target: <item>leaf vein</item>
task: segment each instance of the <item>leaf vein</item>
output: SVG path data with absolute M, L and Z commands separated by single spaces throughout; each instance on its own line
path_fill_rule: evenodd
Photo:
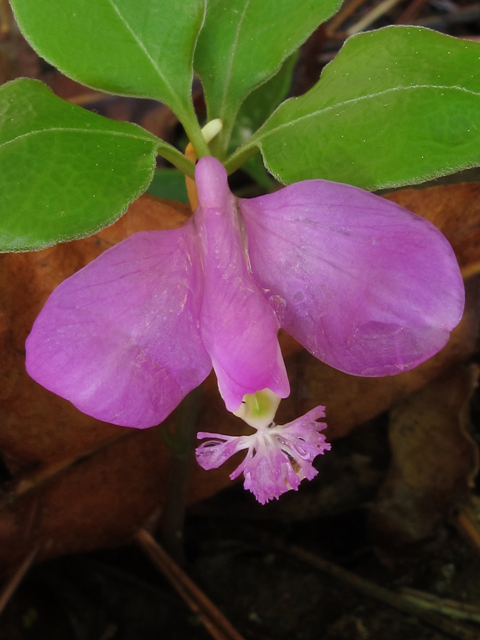
M 40 129 L 21 134 L 12 139 L 2 143 L 0 143 L 0 148 L 24 138 L 34 135 L 53 132 L 72 132 L 89 133 L 105 135 L 117 136 L 125 138 L 131 138 L 154 144 L 153 140 L 132 134 L 110 131 L 95 130 L 69 127 L 51 127 L 53 128 Z
M 260 144 L 263 139 L 276 133 L 280 130 L 296 124 L 300 122 L 327 112 L 365 100 L 379 97 L 391 93 L 402 91 L 408 91 L 416 89 L 435 89 L 448 91 L 453 90 L 459 90 L 472 95 L 480 96 L 480 93 L 458 86 L 426 85 L 414 85 L 407 87 L 395 87 L 374 93 L 361 96 L 347 100 L 322 108 L 286 122 L 279 125 L 273 129 L 262 134 L 260 129 L 259 134 L 260 134 L 256 140 L 252 139 L 249 144 L 244 147 L 247 148 L 256 144 Z M 268 126 L 268 120 L 264 126 Z M 277 110 L 281 108 L 281 104 Z
M 250 4 L 250 0 L 246 0 L 245 6 L 239 21 L 236 32 L 231 51 L 229 64 L 227 70 L 224 87 L 224 90 L 220 108 L 220 117 L 223 118 L 227 96 L 231 79 L 235 57 L 236 50 L 240 34 L 240 33 L 247 10 Z
M 114 10 L 126 28 L 133 37 L 142 51 L 145 55 L 173 97 L 175 97 L 175 93 L 172 87 L 166 77 L 162 72 L 160 68 L 148 51 L 146 47 L 142 41 L 130 25 L 122 14 L 113 0 L 108 0 Z

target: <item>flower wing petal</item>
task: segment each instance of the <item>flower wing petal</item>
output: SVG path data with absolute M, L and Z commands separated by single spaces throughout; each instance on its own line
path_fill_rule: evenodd
M 229 411 L 237 411 L 244 395 L 268 388 L 280 397 L 286 397 L 289 393 L 289 385 L 277 338 L 279 327 L 278 320 L 248 270 L 243 242 L 243 232 L 236 208 L 236 199 L 228 188 L 226 170 L 214 157 L 203 157 L 197 165 L 196 174 L 199 202 L 194 218 L 201 241 L 205 282 L 201 319 L 201 332 L 203 343 L 212 360 L 222 396 Z
M 336 368 L 351 374 L 366 376 L 377 376 L 395 374 L 414 367 L 439 351 L 446 344 L 450 332 L 460 321 L 464 306 L 464 287 L 454 254 L 447 240 L 432 224 L 397 205 L 355 187 L 321 180 L 313 180 L 294 184 L 275 193 L 249 200 L 239 200 L 248 239 L 248 248 L 253 274 L 276 313 L 282 326 L 317 358 Z
M 202 344 L 199 333 L 199 319 L 203 278 L 195 229 L 191 222 L 178 230 L 139 232 L 106 251 L 94 261 L 65 281 L 53 292 L 36 321 L 26 344 L 27 354 L 26 367 L 31 377 L 51 391 L 69 400 L 82 411 L 98 419 L 122 426 L 145 428 L 161 423 L 188 392 L 203 381 L 211 369 L 211 362 Z

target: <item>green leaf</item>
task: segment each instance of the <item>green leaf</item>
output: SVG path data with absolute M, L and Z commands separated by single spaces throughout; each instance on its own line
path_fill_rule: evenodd
M 249 95 L 241 106 L 234 124 L 228 152 L 232 152 L 238 147 L 250 139 L 253 134 L 265 121 L 285 98 L 291 85 L 293 71 L 299 54 L 295 51 L 283 64 L 279 72 L 268 81 L 256 89 Z M 272 192 L 277 184 L 267 172 L 259 155 L 254 155 L 241 168 L 262 187 L 268 192 Z
M 152 178 L 158 146 L 164 144 L 154 136 L 136 125 L 109 120 L 66 102 L 54 95 L 49 88 L 36 80 L 20 79 L 3 85 L 0 89 L 0 251 L 22 251 L 39 249 L 56 243 L 86 236 L 112 223 L 122 215 L 130 203 L 146 189 Z
M 147 192 L 159 198 L 174 200 L 187 204 L 189 204 L 189 200 L 186 187 L 185 179 L 185 175 L 179 171 L 171 169 L 162 169 L 156 171 Z
M 237 110 L 248 95 L 257 87 L 269 79 L 280 67 L 283 61 L 304 42 L 317 26 L 331 16 L 339 6 L 342 0 L 209 0 L 205 22 L 199 37 L 195 54 L 194 66 L 201 78 L 204 87 L 209 119 L 220 118 L 224 124 L 219 143 L 225 152 Z
M 298 58 L 298 53 L 294 52 L 283 64 L 281 68 L 272 78 L 252 92 L 243 103 L 239 110 L 232 130 L 232 134 L 229 145 L 229 151 L 232 152 L 247 141 L 267 119 L 286 97 L 291 86 L 293 71 Z
M 103 0 L 13 0 L 11 4 L 20 27 L 29 42 L 40 55 L 68 76 L 88 86 L 114 94 L 152 98 L 166 103 L 177 115 L 185 126 L 195 126 L 196 121 L 191 100 L 192 62 L 195 44 L 204 16 L 206 0 Z
M 235 153 L 226 164 L 230 172 L 260 148 L 268 169 L 282 182 L 288 183 L 311 178 L 321 178 L 353 184 L 371 190 L 420 182 L 465 168 L 480 164 L 480 130 L 477 126 L 480 109 L 480 45 L 440 34 L 426 29 L 411 27 L 389 27 L 377 31 L 358 35 L 348 40 L 334 61 L 326 67 L 317 85 L 305 95 L 285 102 L 243 148 Z

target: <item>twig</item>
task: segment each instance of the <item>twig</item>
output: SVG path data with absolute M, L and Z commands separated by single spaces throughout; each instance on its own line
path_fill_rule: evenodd
M 0 596 L 0 616 L 23 578 L 26 574 L 34 561 L 40 547 L 36 546 L 26 557 L 14 573 L 4 588 Z
M 341 9 L 336 15 L 326 26 L 325 33 L 328 38 L 344 39 L 348 36 L 345 31 L 336 31 L 354 11 L 367 1 L 365 0 L 353 0 L 351 2 Z
M 395 22 L 395 24 L 403 25 L 404 24 L 410 24 L 417 16 L 420 11 L 423 7 L 429 0 L 414 0 L 400 15 Z
M 478 516 L 473 505 L 463 507 L 461 511 L 458 513 L 455 524 L 459 532 L 470 544 L 479 555 L 480 553 L 480 524 Z
M 137 433 L 121 433 L 103 441 L 100 445 L 89 450 L 80 455 L 54 463 L 19 477 L 16 481 L 9 485 L 8 491 L 4 496 L 0 497 L 0 512 L 5 509 L 10 507 L 14 501 L 20 498 L 74 466 L 101 452 L 112 444 L 122 439 L 135 437 Z
M 461 273 L 464 280 L 466 280 L 477 275 L 480 271 L 480 261 L 476 261 L 466 266 L 461 268 Z
M 158 568 L 184 600 L 191 610 L 199 619 L 215 640 L 245 640 L 243 638 L 210 600 L 187 575 L 168 555 L 156 541 L 145 529 L 140 529 L 135 536 L 135 540 L 152 561 L 154 565 Z
M 277 548 L 286 552 L 296 558 L 340 580 L 360 592 L 376 599 L 391 607 L 410 615 L 414 615 L 422 621 L 445 634 L 458 640 L 478 640 L 479 636 L 477 631 L 451 621 L 436 612 L 427 610 L 418 603 L 415 604 L 405 597 L 395 593 L 321 558 L 316 555 L 296 546 L 285 547 L 283 544 L 270 540 L 270 544 Z
M 429 609 L 435 611 L 449 617 L 462 619 L 480 624 L 480 607 L 463 603 L 449 599 L 443 599 L 422 591 L 405 587 L 401 589 L 402 595 L 411 602 L 420 606 L 425 609 Z
M 112 96 L 103 92 L 95 91 L 90 91 L 78 94 L 71 97 L 66 98 L 67 101 L 73 104 L 81 106 L 87 106 L 93 103 L 103 102 L 112 98 Z
M 457 24 L 463 24 L 472 22 L 478 20 L 480 17 L 480 5 L 477 3 L 472 5 L 462 7 L 455 11 L 445 14 L 437 16 L 431 16 L 413 21 L 413 24 L 439 30 L 445 30 L 450 26 Z
M 11 31 L 13 16 L 11 8 L 8 0 L 0 0 L 0 40 L 6 39 L 9 35 Z
M 351 36 L 364 30 L 376 21 L 380 17 L 386 13 L 401 1 L 399 0 L 383 0 L 354 25 L 347 30 L 347 35 Z

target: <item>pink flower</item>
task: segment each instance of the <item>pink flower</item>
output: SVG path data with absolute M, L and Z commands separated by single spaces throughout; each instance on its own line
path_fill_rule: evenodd
M 297 490 L 302 479 L 312 480 L 318 472 L 312 465 L 313 459 L 331 448 L 320 431 L 326 428 L 326 424 L 315 422 L 320 418 L 325 416 L 324 407 L 318 406 L 303 416 L 285 425 L 277 425 L 270 421 L 271 414 L 263 419 L 252 420 L 246 419 L 256 430 L 255 434 L 237 437 L 205 432 L 198 432 L 198 439 L 210 438 L 196 449 L 197 462 L 206 470 L 216 468 L 237 452 L 247 449 L 247 454 L 243 461 L 230 476 L 232 480 L 244 472 L 244 488 L 251 491 L 262 505 L 274 498 L 278 499 L 280 495 L 292 489 Z M 278 404 L 272 397 L 273 414 Z M 247 402 L 254 401 L 253 396 L 246 396 Z M 255 393 L 256 398 L 266 392 Z
M 248 200 L 236 198 L 229 189 L 225 170 L 218 160 L 204 156 L 195 168 L 199 204 L 192 219 L 179 230 L 139 232 L 107 251 L 55 289 L 35 323 L 26 344 L 28 373 L 39 383 L 97 419 L 128 427 L 145 428 L 161 423 L 188 392 L 200 384 L 214 367 L 227 410 L 237 412 L 245 396 L 268 389 L 281 399 L 289 394 L 289 384 L 276 336 L 282 326 L 317 358 L 349 374 L 380 377 L 411 369 L 440 350 L 463 314 L 464 288 L 452 248 L 440 232 L 427 221 L 386 200 L 354 187 L 318 180 L 296 183 L 275 193 Z M 248 487 L 262 500 L 280 495 L 288 485 L 297 488 L 300 476 L 311 477 L 313 456 L 326 448 L 314 418 L 309 415 L 286 426 L 261 427 L 251 439 L 218 437 L 217 451 L 249 449 L 242 467 Z M 213 459 L 214 445 L 201 445 L 201 460 Z M 294 454 L 304 448 L 306 458 Z

